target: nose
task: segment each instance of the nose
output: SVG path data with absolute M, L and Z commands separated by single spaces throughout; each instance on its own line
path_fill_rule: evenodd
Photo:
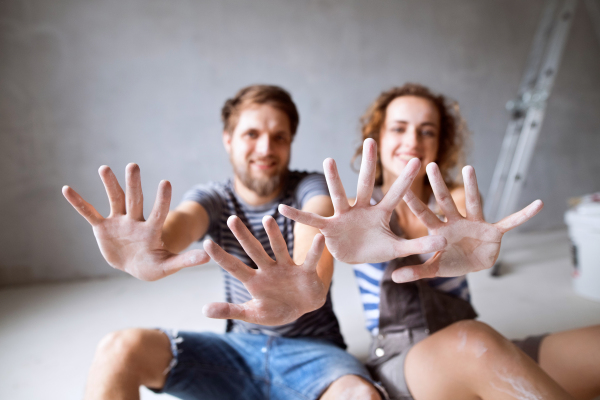
M 255 152 L 260 155 L 263 156 L 269 155 L 271 151 L 271 140 L 270 135 L 266 134 L 261 134 L 263 135 L 260 135 L 256 143 L 255 148 Z
M 410 125 L 404 135 L 402 135 L 402 144 L 406 147 L 410 148 L 414 148 L 418 146 L 419 139 L 419 135 L 415 126 Z

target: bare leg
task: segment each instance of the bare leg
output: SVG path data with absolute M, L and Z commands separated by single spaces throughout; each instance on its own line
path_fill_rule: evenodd
M 333 382 L 320 398 L 320 400 L 380 400 L 381 398 L 378 392 L 371 383 L 356 375 L 346 375 Z
M 405 367 L 405 374 L 410 391 L 416 400 L 471 399 L 551 400 L 558 399 L 571 399 L 571 397 L 532 360 L 509 341 L 486 324 L 476 321 L 460 321 L 436 333 L 414 346 L 407 355 Z
M 543 340 L 540 348 L 539 361 L 541 368 L 545 371 L 568 392 L 577 399 L 591 399 L 600 395 L 600 325 L 562 332 L 550 335 Z
M 165 382 L 166 377 L 164 373 L 170 363 L 172 356 L 170 341 L 165 334 L 157 330 L 137 329 L 129 329 L 112 333 L 103 338 L 99 344 L 90 370 L 84 399 L 89 400 L 126 400 L 139 399 L 139 389 L 141 385 L 153 388 L 162 388 Z

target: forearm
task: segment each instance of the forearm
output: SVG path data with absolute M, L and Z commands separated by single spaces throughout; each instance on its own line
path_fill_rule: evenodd
M 296 222 L 294 230 L 294 250 L 293 259 L 296 264 L 302 264 L 312 244 L 314 238 L 320 231 L 316 228 Z M 332 216 L 334 212 L 331 200 L 328 196 L 315 196 L 307 202 L 302 210 L 310 212 L 326 217 Z M 317 273 L 326 286 L 330 285 L 333 272 L 333 258 L 326 246 L 317 267 Z
M 318 229 L 306 225 L 296 224 L 294 232 L 294 250 L 293 259 L 296 264 L 302 264 L 311 246 L 315 235 L 319 233 Z M 326 247 L 325 247 L 317 267 L 317 273 L 324 284 L 328 287 L 331 282 L 333 271 L 334 261 L 332 256 Z
M 162 229 L 162 239 L 165 249 L 174 253 L 178 253 L 184 250 L 191 244 L 204 236 L 208 228 L 209 222 L 209 217 L 203 207 L 196 203 L 182 203 L 178 208 L 169 212 Z

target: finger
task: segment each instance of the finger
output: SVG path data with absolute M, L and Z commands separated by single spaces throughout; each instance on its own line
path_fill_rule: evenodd
M 426 168 L 427 174 L 437 202 L 440 208 L 448 220 L 454 220 L 462 218 L 459 212 L 444 181 L 439 168 L 436 163 L 430 163 Z
M 295 221 L 299 223 L 314 227 L 318 229 L 322 229 L 326 227 L 327 223 L 327 218 L 321 216 L 317 214 L 307 212 L 296 209 L 283 204 L 280 204 L 278 208 L 279 212 L 286 217 Z
M 350 208 L 346 194 L 337 169 L 335 161 L 329 157 L 323 163 L 326 179 L 335 212 L 343 212 Z
M 404 200 L 407 204 L 414 215 L 418 217 L 429 230 L 437 229 L 443 225 L 443 222 L 430 210 L 428 206 L 423 203 L 411 190 L 408 190 L 404 196 Z
M 372 195 L 375 179 L 377 160 L 377 147 L 376 143 L 373 139 L 369 138 L 364 141 L 361 165 L 358 180 L 356 204 L 365 206 L 369 205 Z
M 63 186 L 62 191 L 63 195 L 72 206 L 93 226 L 98 224 L 104 220 L 104 219 L 92 205 L 87 202 L 74 190 L 68 186 Z
M 207 263 L 210 259 L 209 255 L 203 250 L 196 249 L 198 250 L 191 250 L 187 252 L 180 254 L 173 254 L 162 263 L 163 273 L 164 271 L 164 276 L 170 275 L 182 269 L 199 265 Z
M 379 206 L 390 212 L 396 207 L 406 192 L 407 192 L 419 170 L 421 165 L 419 159 L 413 158 L 406 165 L 401 173 L 395 181 L 379 204 Z
M 465 184 L 466 205 L 467 217 L 468 219 L 480 221 L 484 219 L 481 201 L 481 197 L 479 192 L 478 185 L 474 168 L 471 166 L 465 166 L 462 170 L 463 180 Z
M 262 245 L 252 234 L 240 219 L 236 216 L 232 215 L 227 219 L 227 224 L 242 247 L 250 258 L 260 267 L 267 267 L 274 264 L 274 260 L 266 253 Z
M 108 166 L 104 165 L 99 168 L 99 174 L 104 185 L 109 199 L 111 211 L 110 215 L 124 215 L 126 211 L 125 200 L 125 195 L 116 177 L 112 171 Z
M 438 257 L 434 256 L 433 258 L 429 260 L 425 263 L 420 265 L 408 266 L 404 266 L 394 271 L 391 276 L 393 281 L 397 283 L 404 283 L 426 278 L 431 278 L 436 277 L 439 267 Z
M 163 180 L 159 183 L 156 200 L 151 213 L 148 220 L 162 228 L 168 214 L 170 205 L 172 189 L 170 182 Z
M 415 254 L 425 254 L 443 250 L 447 246 L 447 241 L 442 235 L 433 235 L 409 240 L 398 238 L 394 247 L 394 258 L 403 257 Z
M 221 302 L 214 302 L 208 304 L 203 307 L 202 312 L 205 316 L 209 318 L 220 319 L 234 319 L 247 321 L 250 313 L 248 311 L 245 304 L 237 304 Z
M 279 227 L 276 221 L 270 216 L 264 216 L 262 222 L 269 239 L 270 244 L 277 261 L 283 261 L 288 260 L 292 257 L 290 257 L 286 241 L 283 237 Z
M 126 201 L 127 215 L 136 220 L 143 220 L 143 198 L 140 169 L 138 165 L 133 163 L 129 163 L 126 168 Z
M 243 283 L 246 282 L 254 276 L 257 271 L 248 266 L 235 257 L 227 253 L 217 244 L 210 240 L 206 240 L 203 244 L 206 252 L 217 264 Z
M 322 255 L 323 251 L 325 247 L 325 240 L 323 234 L 317 234 L 314 238 L 311 246 L 307 254 L 303 265 L 308 269 L 312 270 L 316 270 L 319 261 Z
M 518 226 L 524 223 L 530 219 L 538 213 L 543 207 L 543 202 L 540 200 L 536 200 L 529 205 L 523 209 L 509 216 L 494 224 L 495 227 L 503 233 L 505 233 Z

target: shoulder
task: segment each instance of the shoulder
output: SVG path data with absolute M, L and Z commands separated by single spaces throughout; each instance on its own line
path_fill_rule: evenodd
M 318 172 L 298 171 L 290 171 L 289 176 L 290 183 L 294 186 L 305 185 L 326 183 L 325 177 L 323 173 Z
M 227 195 L 227 187 L 229 183 L 228 181 L 222 182 L 216 182 L 212 181 L 207 183 L 199 184 L 193 186 L 185 193 L 183 197 L 183 201 L 193 201 L 200 202 L 207 198 L 211 198 L 215 200 L 219 198 L 225 198 Z
M 319 172 L 295 171 L 290 171 L 288 179 L 288 188 L 293 191 L 298 195 L 312 194 L 310 195 L 323 194 L 329 196 L 329 191 L 327 187 L 327 182 L 325 179 L 325 175 Z
M 296 203 L 301 208 L 307 201 L 316 196 L 325 196 L 329 197 L 329 193 L 326 181 L 324 176 L 322 173 L 301 171 L 291 171 L 289 177 L 289 190 L 293 193 L 293 197 Z

